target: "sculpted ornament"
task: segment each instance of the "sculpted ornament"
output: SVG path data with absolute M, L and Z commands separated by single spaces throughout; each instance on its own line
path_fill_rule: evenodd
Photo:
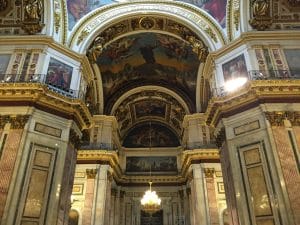
M 24 2 L 24 17 L 23 26 L 22 28 L 29 34 L 35 34 L 41 32 L 41 31 L 44 26 L 45 25 L 41 23 L 43 15 L 43 5 L 41 0 L 28 0 Z
M 252 3 L 252 18 L 249 22 L 251 26 L 255 29 L 260 30 L 265 30 L 269 28 L 272 24 L 272 19 L 270 16 L 270 4 L 269 0 L 254 0 Z

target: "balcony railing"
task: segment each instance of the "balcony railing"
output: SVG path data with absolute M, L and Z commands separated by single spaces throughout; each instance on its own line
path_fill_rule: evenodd
M 300 81 L 300 70 L 250 70 L 252 71 L 248 71 L 248 80 L 295 80 L 299 79 Z M 228 95 L 228 94 L 233 92 L 231 92 L 226 90 L 225 86 L 223 86 L 213 89 L 213 96 L 219 97 L 223 97 Z M 244 86 L 238 87 L 233 91 L 236 92 Z
M 0 74 L 0 82 L 3 83 L 38 83 L 43 84 L 47 86 L 49 90 L 70 98 L 74 98 L 84 100 L 84 93 L 80 91 L 71 89 L 70 88 L 66 88 L 62 86 L 51 84 L 52 83 L 46 81 L 46 74 L 26 74 L 26 76 L 19 74 Z

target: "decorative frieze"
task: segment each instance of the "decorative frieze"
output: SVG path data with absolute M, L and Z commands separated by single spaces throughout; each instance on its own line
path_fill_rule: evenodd
M 1 115 L 0 118 L 0 129 L 3 129 L 6 123 L 10 123 L 11 125 L 10 129 L 23 129 L 26 123 L 27 123 L 30 116 L 31 115 Z

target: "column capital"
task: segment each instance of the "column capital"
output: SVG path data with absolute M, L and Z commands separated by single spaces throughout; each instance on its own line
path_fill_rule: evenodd
M 97 174 L 97 169 L 86 169 L 87 179 L 95 179 L 95 178 Z
M 275 111 L 271 112 L 265 112 L 266 119 L 270 122 L 271 126 L 284 126 L 284 122 L 285 120 L 289 120 L 292 126 L 299 126 L 300 124 L 300 112 L 296 111 Z
M 204 168 L 205 179 L 206 178 L 213 178 L 214 177 L 215 169 L 213 168 Z
M 9 115 L 0 115 L 0 129 L 4 129 L 4 126 L 7 124 L 5 123 L 9 123 L 10 118 Z
M 11 129 L 23 129 L 25 125 L 28 121 L 30 116 L 28 115 L 17 115 L 15 116 L 10 116 L 10 121 L 9 121 L 11 124 Z
M 226 141 L 226 132 L 225 127 L 222 127 L 216 135 L 216 144 L 218 148 L 222 147 L 223 142 Z

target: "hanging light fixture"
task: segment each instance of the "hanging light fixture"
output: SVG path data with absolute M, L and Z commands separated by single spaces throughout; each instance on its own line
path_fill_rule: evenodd
M 142 199 L 141 200 L 142 209 L 147 213 L 152 214 L 160 210 L 161 200 L 156 193 L 156 192 L 151 190 L 152 183 L 151 178 L 151 162 L 150 164 L 150 172 L 149 170 L 150 175 L 150 179 L 149 186 L 150 186 L 149 190 L 146 191 Z M 151 144 L 152 146 L 151 137 L 151 123 L 150 121 L 149 139 L 149 151 L 151 151 Z

